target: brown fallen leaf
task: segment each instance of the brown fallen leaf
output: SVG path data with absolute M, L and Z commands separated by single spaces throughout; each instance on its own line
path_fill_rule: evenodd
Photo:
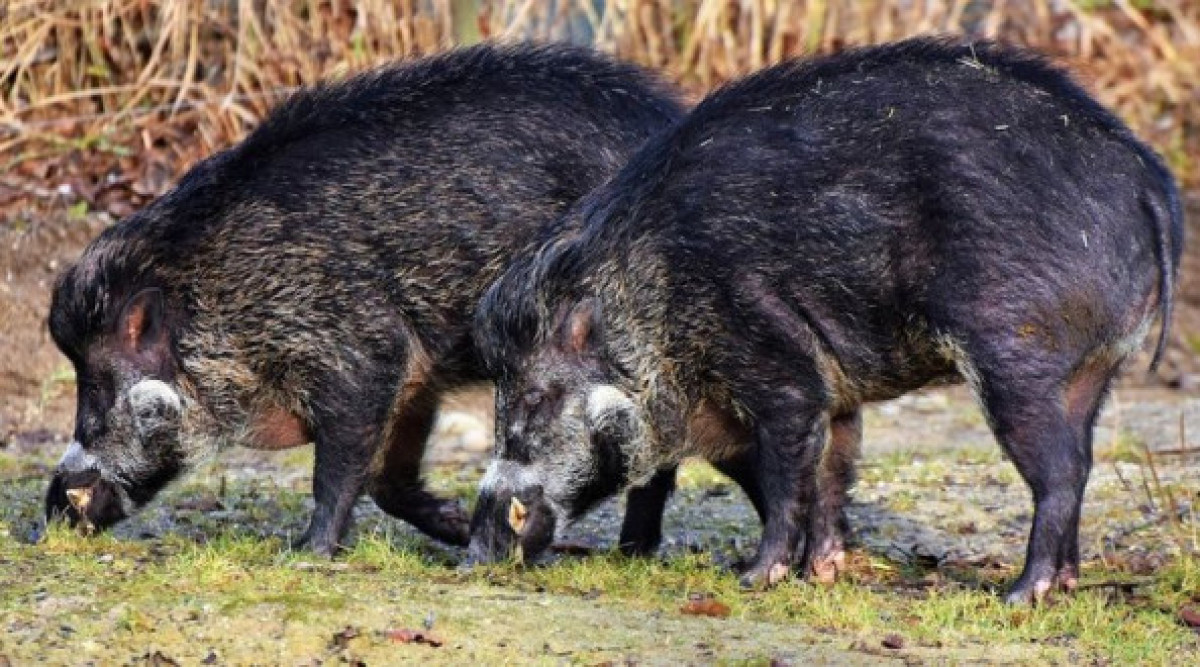
M 730 607 L 710 596 L 692 596 L 685 605 L 680 608 L 681 613 L 689 615 L 705 616 L 717 618 L 724 618 L 730 616 Z
M 1200 608 L 1190 607 L 1183 607 L 1180 611 L 1180 618 L 1188 627 L 1200 629 Z
M 384 632 L 385 637 L 395 643 L 403 643 L 424 644 L 433 647 L 440 647 L 444 644 L 444 640 L 430 632 L 422 630 L 416 630 L 404 628 L 394 628 Z
M 905 643 L 903 638 L 901 635 L 893 633 L 886 636 L 882 641 L 882 646 L 886 648 L 895 650 L 902 649 Z

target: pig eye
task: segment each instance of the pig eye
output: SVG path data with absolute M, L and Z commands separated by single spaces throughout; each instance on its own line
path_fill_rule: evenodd
M 521 398 L 523 408 L 531 418 L 543 418 L 553 415 L 559 404 L 562 393 L 562 389 L 553 386 L 545 389 L 534 389 L 527 392 Z
M 522 397 L 521 401 L 524 407 L 531 409 L 536 407 L 542 403 L 545 397 L 545 393 L 537 388 L 526 392 Z

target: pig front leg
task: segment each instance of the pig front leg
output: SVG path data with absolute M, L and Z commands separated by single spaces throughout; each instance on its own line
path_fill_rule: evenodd
M 466 546 L 469 540 L 469 518 L 457 500 L 442 498 L 428 491 L 421 477 L 421 463 L 426 449 L 428 438 L 435 421 L 438 402 L 436 392 L 427 385 L 417 390 L 411 390 L 402 395 L 378 467 L 368 485 L 368 492 L 379 507 L 388 514 L 407 522 L 425 534 L 448 544 Z
M 666 504 L 675 489 L 677 468 L 673 466 L 658 471 L 646 484 L 630 489 L 627 496 L 626 511 L 619 539 L 619 549 L 627 556 L 649 556 L 656 552 L 662 540 L 662 520 Z
M 645 556 L 656 552 L 662 538 L 662 519 L 667 501 L 675 489 L 677 467 L 657 472 L 646 485 L 629 489 L 626 513 L 619 542 L 622 553 L 631 556 Z M 757 477 L 756 456 L 753 449 L 747 450 L 730 458 L 710 462 L 713 466 L 741 488 L 754 508 L 760 520 L 765 521 L 766 505 Z
M 805 518 L 816 492 L 816 471 L 827 433 L 827 419 L 823 409 L 812 404 L 802 389 L 781 390 L 774 398 L 755 402 L 762 407 L 758 415 L 755 454 L 757 490 L 761 495 L 764 524 L 762 537 L 755 555 L 740 578 L 741 586 L 748 588 L 760 588 L 773 585 L 788 576 L 800 541 L 805 533 Z
M 307 531 L 294 543 L 293 548 L 306 548 L 323 557 L 333 557 L 341 550 L 344 538 L 351 524 L 353 507 L 363 488 L 372 456 L 369 443 L 375 442 L 371 435 L 378 429 L 371 427 L 346 425 L 337 428 L 317 429 L 313 486 L 314 509 Z
M 829 445 L 822 454 L 817 475 L 817 498 L 808 516 L 808 528 L 803 557 L 800 562 L 802 572 L 823 583 L 833 583 L 845 569 L 845 544 L 849 527 L 845 511 L 850 490 L 855 480 L 855 464 L 860 452 L 862 436 L 861 410 L 856 411 L 831 418 Z

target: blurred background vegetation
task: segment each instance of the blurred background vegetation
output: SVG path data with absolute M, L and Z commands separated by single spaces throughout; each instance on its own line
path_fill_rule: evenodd
M 1200 0 L 0 0 L 0 236 L 9 235 L 11 250 L 0 247 L 0 261 L 19 277 L 0 297 L 0 317 L 14 330 L 30 329 L 20 341 L 13 337 L 0 359 L 14 382 L 0 381 L 0 393 L 40 395 L 56 359 L 37 324 L 44 315 L 47 287 L 61 261 L 68 261 L 97 229 L 137 210 L 162 193 L 195 161 L 242 138 L 276 102 L 300 85 L 356 72 L 382 63 L 486 40 L 559 40 L 585 44 L 660 70 L 695 99 L 721 82 L 784 59 L 925 34 L 951 34 L 996 39 L 1036 48 L 1075 73 L 1082 83 L 1163 154 L 1188 191 L 1190 227 L 1200 222 Z M 1185 256 L 1171 348 L 1157 381 L 1169 386 L 1200 390 L 1200 257 Z M 47 348 L 31 358 L 30 345 Z
M 1194 186 L 1200 183 L 1196 162 L 1200 140 L 1200 0 L 492 0 L 10 0 L 0 6 L 0 171 L 32 179 L 19 188 L 11 182 L 5 203 L 35 205 L 38 193 L 61 198 L 65 191 L 45 193 L 46 181 L 67 182 L 76 198 L 121 217 L 162 191 L 185 166 L 244 135 L 280 96 L 302 84 L 357 71 L 382 62 L 490 39 L 563 40 L 591 44 L 621 57 L 659 68 L 693 95 L 779 59 L 930 33 L 953 33 L 1032 46 L 1063 62 L 1169 160 L 1178 175 Z

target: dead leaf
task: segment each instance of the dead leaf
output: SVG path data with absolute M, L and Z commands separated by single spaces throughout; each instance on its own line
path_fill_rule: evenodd
M 1183 607 L 1180 611 L 1180 618 L 1188 627 L 1200 629 L 1200 608 L 1188 607 Z
M 710 596 L 692 595 L 687 603 L 680 608 L 681 613 L 688 615 L 706 616 L 717 618 L 724 618 L 730 616 L 730 607 Z
M 903 638 L 901 635 L 893 633 L 886 636 L 882 641 L 882 646 L 889 649 L 896 650 L 902 649 L 905 643 Z
M 433 647 L 440 647 L 444 644 L 444 640 L 430 632 L 422 630 L 417 630 L 402 628 L 385 630 L 384 634 L 388 639 L 395 643 L 414 644 L 424 644 Z

